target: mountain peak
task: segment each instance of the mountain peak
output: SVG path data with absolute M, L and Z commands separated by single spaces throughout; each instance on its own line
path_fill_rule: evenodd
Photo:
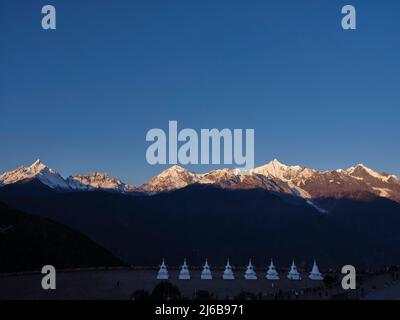
M 188 170 L 178 165 L 174 165 L 169 168 L 164 171 L 188 171 Z
M 166 177 L 168 176 L 177 177 L 181 175 L 192 175 L 192 173 L 188 170 L 178 165 L 174 165 L 170 167 L 161 172 L 157 177 Z
M 31 166 L 36 166 L 42 164 L 41 160 L 39 159 L 38 159 L 34 162 L 33 163 Z
M 289 166 L 280 162 L 279 160 L 275 159 L 264 165 L 254 169 L 253 172 L 258 173 L 256 174 L 261 174 L 267 177 L 271 177 L 280 179 L 284 181 L 290 180 L 295 176 L 296 176 L 302 172 L 303 172 L 303 168 L 299 166 Z
M 277 159 L 276 158 L 274 159 L 267 164 L 268 165 L 272 165 L 280 167 L 288 167 L 288 166 L 282 163 Z
M 120 180 L 116 178 L 111 178 L 108 173 L 100 172 L 93 172 L 83 175 L 77 175 L 72 177 L 68 177 L 66 181 L 72 190 L 85 190 L 89 191 L 98 190 L 107 190 L 123 192 L 131 192 L 135 190 L 135 187 L 124 183 Z
M 39 172 L 48 167 L 42 162 L 40 161 L 42 160 L 38 159 L 30 165 L 29 168 L 36 172 Z
M 382 182 L 386 184 L 394 183 L 398 184 L 398 180 L 396 176 L 385 173 L 380 173 L 373 170 L 369 168 L 362 164 L 358 164 L 354 167 L 351 167 L 345 171 L 347 174 L 357 179 L 364 181 L 369 184 L 374 183 L 375 185 L 375 190 L 379 187 L 383 188 L 383 185 L 379 186 L 376 185 L 376 182 L 372 182 L 371 178 L 372 179 L 376 181 Z
M 293 166 L 290 166 L 285 164 L 281 162 L 277 159 L 276 158 L 274 159 L 262 167 L 271 168 L 273 168 L 282 170 L 286 170 L 290 169 L 295 170 L 299 170 L 303 169 L 302 167 L 297 165 Z
M 369 168 L 364 165 L 365 164 L 359 163 L 354 167 L 356 168 L 369 169 Z
M 67 189 L 69 188 L 64 179 L 60 176 L 58 172 L 54 170 L 49 168 L 42 162 L 38 159 L 33 163 L 29 166 L 26 167 L 22 166 L 10 172 L 6 172 L 0 176 L 0 182 L 3 184 L 11 184 L 22 181 L 27 180 L 37 179 L 43 183 L 51 188 L 56 189 Z
M 141 190 L 145 192 L 153 192 L 168 191 L 185 187 L 190 184 L 196 180 L 196 175 L 192 173 L 186 169 L 177 165 L 175 165 L 163 171 L 158 175 L 154 177 L 149 181 L 145 184 L 141 186 Z
M 352 167 L 351 167 L 344 171 L 351 175 L 357 171 L 361 170 L 366 172 L 372 175 L 379 175 L 379 173 L 378 173 L 364 165 L 365 164 L 360 163 Z

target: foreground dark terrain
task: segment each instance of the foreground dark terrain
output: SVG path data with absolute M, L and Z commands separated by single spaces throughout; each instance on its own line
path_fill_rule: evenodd
M 215 280 L 199 280 L 200 270 L 191 270 L 192 279 L 183 281 L 177 279 L 179 270 L 170 270 L 170 278 L 167 282 L 178 289 L 170 288 L 164 285 L 163 295 L 155 294 L 155 288 L 161 284 L 165 284 L 165 281 L 156 280 L 156 269 L 144 269 L 112 268 L 108 270 L 78 270 L 65 272 L 60 270 L 57 274 L 57 290 L 42 290 L 40 284 L 43 275 L 36 273 L 4 276 L 0 274 L 0 300 L 20 300 L 53 299 L 66 300 L 105 299 L 109 300 L 148 299 L 160 300 L 166 298 L 165 294 L 169 293 L 171 299 L 194 299 L 197 294 L 198 299 L 214 300 L 236 299 L 291 300 L 297 299 L 304 300 L 359 299 L 400 299 L 400 282 L 397 276 L 394 280 L 392 272 L 384 272 L 376 274 L 365 274 L 358 277 L 357 290 L 344 291 L 339 282 L 330 284 L 324 281 L 310 281 L 302 270 L 303 279 L 299 281 L 289 281 L 281 269 L 282 278 L 278 281 L 269 281 L 264 278 L 265 271 L 261 268 L 256 269 L 259 279 L 251 281 L 244 280 L 242 274 L 244 270 L 235 270 L 237 280 L 221 280 L 222 271 L 213 269 Z M 330 274 L 331 277 L 340 279 L 340 274 Z
M 330 213 L 322 213 L 301 199 L 284 196 L 264 190 L 224 190 L 216 187 L 195 185 L 175 191 L 151 196 L 139 194 L 120 194 L 108 192 L 77 192 L 59 193 L 34 180 L 29 182 L 10 185 L 0 189 L 0 198 L 10 206 L 66 225 L 84 234 L 123 260 L 133 265 L 158 265 L 164 256 L 171 265 L 180 265 L 185 257 L 191 265 L 201 265 L 207 257 L 213 265 L 224 265 L 228 257 L 237 265 L 245 265 L 251 257 L 256 265 L 265 265 L 271 257 L 280 264 L 288 266 L 293 258 L 300 267 L 311 263 L 315 257 L 323 269 L 350 264 L 360 267 L 379 267 L 400 264 L 400 234 L 397 229 L 400 224 L 400 205 L 392 200 L 372 196 L 359 199 L 350 198 L 320 200 L 330 204 Z M 86 252 L 80 248 L 80 253 Z

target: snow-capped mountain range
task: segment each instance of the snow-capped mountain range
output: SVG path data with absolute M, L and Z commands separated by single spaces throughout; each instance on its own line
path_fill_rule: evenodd
M 136 189 L 133 186 L 126 184 L 115 178 L 111 178 L 105 173 L 91 173 L 84 175 L 71 176 L 65 179 L 55 170 L 47 167 L 46 165 L 39 160 L 37 160 L 31 165 L 27 167 L 22 166 L 12 171 L 3 173 L 0 177 L 0 185 L 7 185 L 30 180 L 36 179 L 54 190 L 63 191 L 89 191 L 100 190 L 120 192 L 123 193 L 132 192 Z
M 31 165 L 27 167 L 22 166 L 12 171 L 3 173 L 0 177 L 0 182 L 4 185 L 13 184 L 21 181 L 28 180 L 36 178 L 44 184 L 48 186 L 53 189 L 68 189 L 69 187 L 67 182 L 61 176 L 58 172 L 54 170 L 49 168 L 39 160 L 37 160 Z
M 141 186 L 138 190 L 145 192 L 164 192 L 179 189 L 192 184 L 211 184 L 227 189 L 252 189 L 259 188 L 299 196 L 306 199 L 315 199 L 332 197 L 337 198 L 359 192 L 367 192 L 380 197 L 385 197 L 400 202 L 400 181 L 396 176 L 374 171 L 361 164 L 346 170 L 340 169 L 329 171 L 322 171 L 299 166 L 288 166 L 275 159 L 267 164 L 246 172 L 235 169 L 214 170 L 203 174 L 196 174 L 178 166 L 171 167 Z
M 384 173 L 379 173 L 360 164 L 345 170 L 341 169 L 329 171 L 322 171 L 299 166 L 288 166 L 275 159 L 267 164 L 246 172 L 235 169 L 221 169 L 199 174 L 191 172 L 179 166 L 172 166 L 151 179 L 140 187 L 136 187 L 124 183 L 117 179 L 109 177 L 106 173 L 91 173 L 83 175 L 71 176 L 65 179 L 55 170 L 48 167 L 39 160 L 27 167 L 20 167 L 15 170 L 0 175 L 0 187 L 23 181 L 36 179 L 51 188 L 62 192 L 103 190 L 124 193 L 138 192 L 150 194 L 172 191 L 195 184 L 212 185 L 225 189 L 262 189 L 304 198 L 312 204 L 311 200 L 325 198 L 338 198 L 359 193 L 366 193 L 400 202 L 400 181 L 396 176 Z

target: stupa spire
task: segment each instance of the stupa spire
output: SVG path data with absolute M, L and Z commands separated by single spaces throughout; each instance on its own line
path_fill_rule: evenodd
M 250 259 L 244 276 L 246 280 L 257 280 L 257 276 L 254 270 L 251 259 Z
M 279 275 L 273 263 L 273 260 L 271 259 L 270 265 L 267 271 L 266 278 L 269 280 L 280 280 Z
M 320 281 L 324 279 L 321 273 L 320 272 L 315 260 L 314 259 L 313 267 L 309 275 L 309 277 L 311 280 Z
M 301 278 L 293 259 L 292 263 L 291 268 L 287 276 L 289 280 L 293 280 L 297 281 L 302 279 Z
M 233 280 L 235 279 L 234 274 L 232 270 L 232 268 L 230 264 L 229 257 L 227 261 L 227 262 L 223 275 L 223 279 L 226 280 Z
M 157 279 L 162 280 L 167 280 L 169 278 L 169 274 L 164 259 L 162 259 L 162 265 L 161 263 L 160 268 L 157 275 Z
M 212 280 L 212 275 L 209 264 L 208 263 L 207 259 L 206 259 L 201 275 L 201 280 Z
M 186 260 L 185 258 L 184 261 L 184 262 L 181 268 L 178 279 L 181 280 L 190 280 L 190 274 Z

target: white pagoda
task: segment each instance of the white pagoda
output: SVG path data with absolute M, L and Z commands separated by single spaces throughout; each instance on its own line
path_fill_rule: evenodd
M 250 259 L 248 264 L 247 269 L 244 276 L 246 280 L 257 280 L 257 276 L 254 270 L 254 268 L 252 264 L 251 259 Z
M 167 280 L 169 277 L 168 271 L 165 263 L 164 259 L 163 259 L 158 272 L 157 277 L 158 280 Z
M 180 280 L 190 280 L 190 274 L 186 260 L 185 258 L 184 261 L 184 262 L 181 268 L 178 278 Z
M 321 273 L 320 272 L 315 260 L 314 261 L 313 267 L 309 275 L 309 279 L 317 281 L 320 281 L 324 279 Z
M 269 280 L 280 280 L 279 275 L 273 263 L 273 261 L 271 258 L 271 262 L 269 267 L 267 271 L 266 278 Z
M 232 268 L 230 264 L 229 260 L 228 258 L 227 262 L 223 275 L 223 279 L 226 280 L 233 280 L 235 279 L 234 274 L 232 270 Z
M 201 275 L 201 280 L 211 280 L 213 279 L 209 264 L 208 263 L 207 259 L 206 259 Z
M 288 279 L 290 280 L 294 280 L 296 281 L 301 280 L 301 277 L 293 260 L 290 271 L 289 272 L 287 276 Z

